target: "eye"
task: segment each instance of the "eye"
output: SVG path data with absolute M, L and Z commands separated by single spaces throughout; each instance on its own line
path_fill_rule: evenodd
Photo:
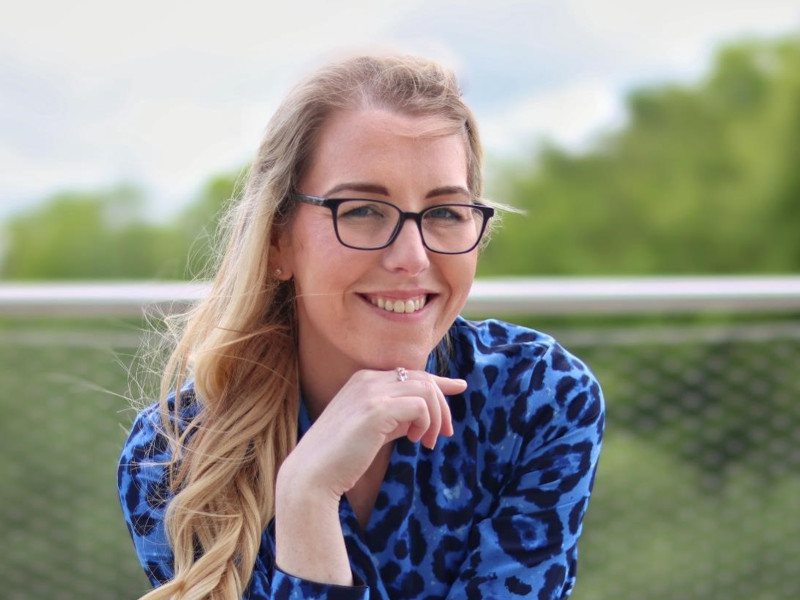
M 447 222 L 458 223 L 466 221 L 469 217 L 470 207 L 463 205 L 443 205 L 432 207 L 425 212 L 424 219 L 433 222 Z
M 339 204 L 338 215 L 338 219 L 353 220 L 380 219 L 387 217 L 389 207 L 381 203 L 367 200 L 348 200 Z

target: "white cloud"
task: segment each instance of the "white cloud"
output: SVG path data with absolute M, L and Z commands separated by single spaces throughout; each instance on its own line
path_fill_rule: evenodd
M 0 32 L 0 148 L 4 174 L 0 182 L 0 215 L 34 198 L 67 187 L 99 187 L 124 179 L 142 182 L 164 205 L 180 203 L 211 174 L 250 159 L 272 109 L 291 83 L 321 60 L 345 49 L 385 47 L 431 55 L 462 72 L 468 99 L 478 112 L 488 149 L 509 154 L 530 145 L 532 137 L 544 136 L 574 149 L 622 118 L 621 96 L 634 82 L 695 75 L 705 70 L 713 45 L 742 33 L 773 34 L 800 27 L 800 7 L 795 0 L 738 0 L 670 1 L 514 0 L 407 0 L 402 3 L 378 3 L 365 0 L 260 3 L 238 0 L 222 3 L 143 0 L 133 3 L 86 0 L 80 3 L 31 0 L 4 11 Z
M 71 5 L 49 1 L 35 0 L 17 5 L 0 20 L 0 154 L 11 157 L 2 168 L 11 172 L 0 181 L 0 217 L 36 198 L 64 188 L 105 186 L 117 179 L 136 180 L 151 190 L 161 205 L 182 203 L 211 173 L 249 161 L 278 98 L 299 75 L 344 44 L 368 46 L 403 12 L 416 8 L 417 0 L 386 8 L 364 0 L 342 3 L 256 3 L 235 0 L 224 5 L 199 2 L 156 2 L 149 0 L 126 4 L 93 0 Z
M 419 0 L 383 5 L 363 0 L 335 3 L 319 0 L 308 2 L 253 2 L 246 0 L 231 0 L 223 4 L 217 2 L 141 0 L 127 3 L 102 0 L 85 0 L 80 3 L 63 3 L 52 0 L 29 0 L 4 13 L 0 48 L 38 56 L 43 63 L 90 73 L 103 72 L 148 57 L 156 57 L 201 48 L 210 55 L 231 58 L 248 62 L 268 58 L 270 63 L 293 63 L 345 42 L 359 43 L 371 38 L 399 15 L 414 8 Z
M 704 68 L 711 53 L 717 45 L 734 38 L 751 35 L 775 35 L 800 29 L 800 5 L 794 0 L 764 0 L 756 3 L 751 0 L 703 0 L 699 2 L 668 0 L 596 2 L 591 0 L 566 0 L 565 7 L 569 10 L 576 29 L 582 32 L 588 46 L 597 49 L 604 55 L 615 56 L 635 77 L 646 71 L 695 74 Z
M 107 162 L 100 160 L 87 161 L 84 156 L 77 155 L 70 160 L 44 161 L 18 153 L 15 148 L 7 145 L 0 145 L 0 162 L 3 172 L 2 182 L 0 190 L 0 216 L 11 213 L 32 205 L 44 196 L 59 190 L 85 188 L 93 189 L 118 182 L 120 178 L 116 177 Z
M 614 89 L 598 80 L 582 80 L 523 99 L 482 120 L 481 127 L 482 136 L 487 149 L 495 154 L 504 155 L 513 154 L 537 141 L 547 140 L 574 151 L 583 150 L 592 140 L 593 136 L 608 128 L 619 125 L 624 121 L 625 111 L 619 96 Z

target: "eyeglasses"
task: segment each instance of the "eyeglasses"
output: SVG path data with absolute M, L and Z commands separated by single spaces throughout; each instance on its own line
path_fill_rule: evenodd
M 406 220 L 411 219 L 418 227 L 424 247 L 433 252 L 444 254 L 461 254 L 469 252 L 477 246 L 485 231 L 488 221 L 494 214 L 493 208 L 480 204 L 442 204 L 431 206 L 420 212 L 405 212 L 393 204 L 382 200 L 341 198 L 331 199 L 295 193 L 288 196 L 293 200 L 330 209 L 333 219 L 333 225 L 338 241 L 345 247 L 362 250 L 379 250 L 392 244 L 399 234 Z

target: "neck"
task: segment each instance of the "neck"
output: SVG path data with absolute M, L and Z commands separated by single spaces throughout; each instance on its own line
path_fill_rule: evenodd
M 339 361 L 324 360 L 322 356 L 320 360 L 303 353 L 302 348 L 299 353 L 299 368 L 300 384 L 305 404 L 312 420 L 316 420 L 333 398 L 358 369 L 354 365 L 348 368 Z
M 430 350 L 421 346 L 414 352 L 401 348 L 395 353 L 392 347 L 382 349 L 377 346 L 372 353 L 364 353 L 360 358 L 343 352 L 338 345 L 310 334 L 303 326 L 303 319 L 299 319 L 297 335 L 297 349 L 299 381 L 306 407 L 312 420 L 316 419 L 353 375 L 359 370 L 368 369 L 389 371 L 401 366 L 408 369 L 425 370 Z M 376 341 L 369 340 L 364 343 L 378 345 Z M 341 332 L 345 337 L 348 332 Z
M 364 369 L 389 370 L 395 367 L 362 364 L 340 354 L 334 349 L 323 350 L 308 344 L 302 344 L 302 335 L 299 342 L 298 357 L 299 379 L 304 401 L 312 420 L 317 418 L 346 383 L 358 371 Z M 420 364 L 411 364 L 403 365 L 410 369 L 424 370 L 427 362 L 427 356 L 420 360 Z

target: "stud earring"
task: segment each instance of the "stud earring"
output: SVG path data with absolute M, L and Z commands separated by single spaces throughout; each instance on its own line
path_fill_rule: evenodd
M 278 267 L 274 269 L 274 275 L 276 278 L 280 278 L 282 276 L 283 272 L 283 270 L 279 267 Z

